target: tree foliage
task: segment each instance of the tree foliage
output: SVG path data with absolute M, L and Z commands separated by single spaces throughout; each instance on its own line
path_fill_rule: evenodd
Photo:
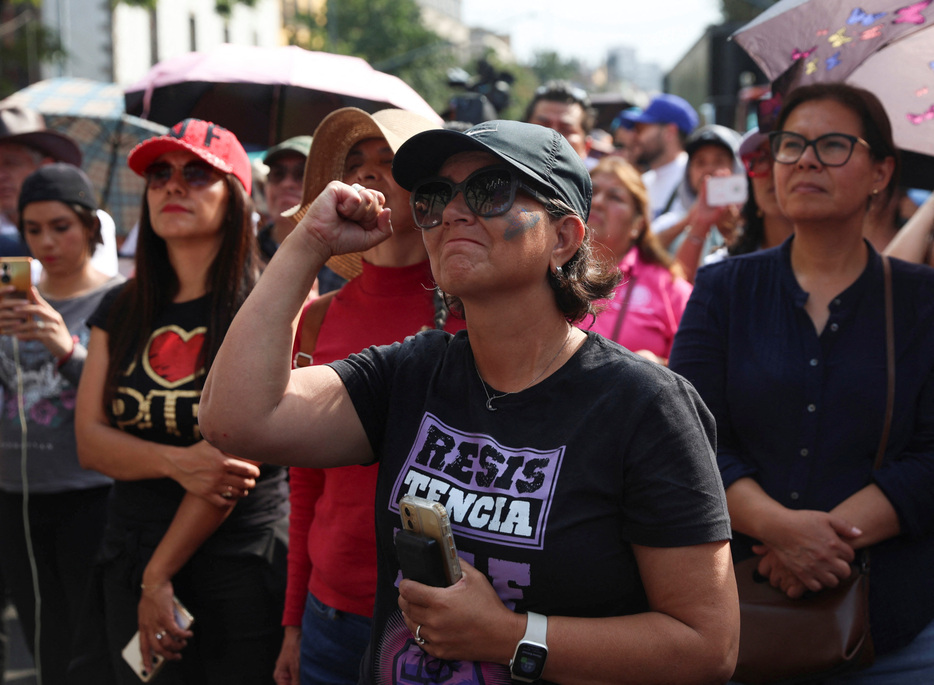
M 33 1 L 10 3 L 0 1 L 0 85 L 0 99 L 1 99 L 40 79 L 40 64 L 64 61 L 66 54 L 62 47 L 57 33 L 44 27 L 41 23 L 39 13 Z
M 721 0 L 721 9 L 723 16 L 724 22 L 747 22 L 753 19 L 766 9 L 775 3 L 778 0 Z
M 420 9 L 414 0 L 330 0 L 318 15 L 297 15 L 290 42 L 305 48 L 361 57 L 377 69 L 397 76 L 414 88 L 437 111 L 443 110 L 452 92 L 447 84 L 446 70 L 457 63 L 449 44 L 423 24 Z
M 572 82 L 580 82 L 582 68 L 579 60 L 562 58 L 556 51 L 541 51 L 534 54 L 530 68 L 541 84 L 551 80 L 564 80 Z

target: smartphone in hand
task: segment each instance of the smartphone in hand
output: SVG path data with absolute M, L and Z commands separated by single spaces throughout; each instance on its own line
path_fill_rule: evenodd
M 145 663 L 141 652 L 139 631 L 137 631 L 122 651 L 123 658 L 142 682 L 150 682 L 157 674 L 164 664 L 165 658 L 158 654 L 151 654 L 149 664 Z M 176 623 L 183 629 L 188 629 L 194 621 L 193 617 L 177 598 L 173 598 Z
M 399 502 L 402 530 L 397 533 L 395 540 L 397 556 L 403 577 L 438 587 L 444 587 L 455 584 L 462 575 L 448 515 L 442 504 L 427 499 L 406 495 Z
M 5 296 L 20 299 L 27 299 L 31 286 L 31 257 L 2 257 L 0 261 L 0 285 L 7 286 L 11 285 L 15 287 L 15 291 Z
M 737 204 L 742 205 L 747 201 L 748 185 L 746 176 L 742 174 L 730 175 L 732 176 L 721 177 L 709 176 L 706 181 L 706 201 L 708 206 L 715 207 Z

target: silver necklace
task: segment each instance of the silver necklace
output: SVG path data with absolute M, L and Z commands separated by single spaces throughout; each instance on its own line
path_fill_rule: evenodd
M 527 389 L 539 380 L 551 366 L 567 345 L 571 335 L 571 328 L 568 327 L 567 335 L 562 345 L 541 372 L 520 390 L 491 395 L 488 389 L 487 384 L 482 377 L 474 357 L 474 364 L 477 375 L 485 394 L 487 398 L 486 405 L 486 409 L 492 413 L 498 409 L 492 406 L 492 401 L 514 394 L 521 392 Z

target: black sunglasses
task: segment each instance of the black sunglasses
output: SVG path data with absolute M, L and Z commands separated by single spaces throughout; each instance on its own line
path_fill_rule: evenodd
M 183 181 L 190 188 L 203 188 L 215 182 L 220 177 L 220 172 L 214 167 L 204 161 L 194 160 L 187 163 L 182 167 L 176 167 L 166 162 L 156 162 L 147 167 L 144 174 L 149 189 L 159 189 L 165 186 L 172 177 L 177 168 L 181 171 Z
M 469 175 L 465 180 L 456 184 L 450 180 L 442 177 L 429 178 L 417 184 L 411 194 L 410 201 L 416 226 L 423 229 L 433 228 L 441 224 L 444 208 L 451 202 L 458 192 L 462 192 L 467 207 L 479 217 L 487 218 L 501 215 L 507 212 L 514 204 L 517 188 L 520 188 L 536 200 L 547 206 L 552 203 L 548 198 L 518 179 L 517 175 L 505 166 L 494 166 L 480 169 Z

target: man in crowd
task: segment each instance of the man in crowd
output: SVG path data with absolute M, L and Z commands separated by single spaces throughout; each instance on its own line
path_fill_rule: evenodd
M 81 166 L 82 156 L 79 148 L 71 139 L 61 134 L 46 129 L 42 116 L 36 112 L 12 105 L 0 107 L 0 252 L 7 256 L 24 255 L 29 254 L 20 238 L 17 227 L 18 217 L 18 200 L 22 184 L 26 177 L 43 165 L 55 162 L 65 162 L 77 166 Z
M 565 81 L 548 81 L 536 90 L 535 95 L 526 112 L 525 121 L 553 129 L 563 135 L 582 159 L 587 159 L 591 146 L 590 133 L 594 126 L 596 117 L 588 95 L 583 89 L 576 87 Z
M 697 127 L 699 119 L 697 113 L 689 103 L 676 95 L 660 94 L 653 99 L 645 110 L 629 119 L 634 125 L 640 150 L 639 163 L 649 167 L 642 177 L 649 194 L 650 205 L 653 219 L 670 210 L 675 201 L 678 186 L 684 177 L 688 156 L 684 148 L 685 139 Z

